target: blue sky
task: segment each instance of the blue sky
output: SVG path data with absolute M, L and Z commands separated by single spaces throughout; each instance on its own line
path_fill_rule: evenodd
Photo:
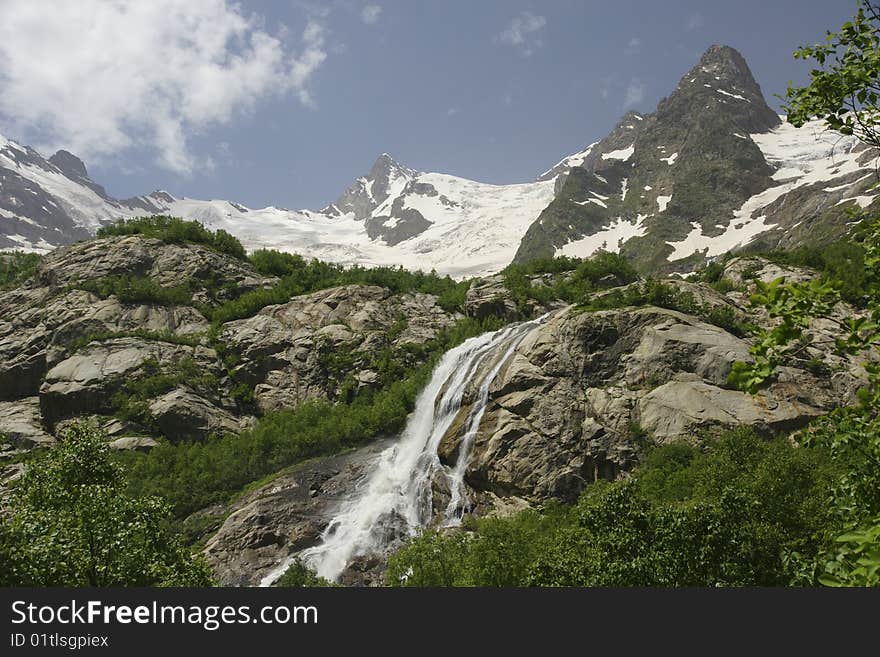
M 791 58 L 795 47 L 820 41 L 827 29 L 836 29 L 856 11 L 856 0 L 718 0 L 512 1 L 294 1 L 158 0 L 126 6 L 98 0 L 80 0 L 72 13 L 31 0 L 6 0 L 0 8 L 0 133 L 46 151 L 63 146 L 83 156 L 92 176 L 118 198 L 163 188 L 178 196 L 232 199 L 253 207 L 318 208 L 333 200 L 384 151 L 412 169 L 446 172 L 490 183 L 527 182 L 564 156 L 606 135 L 627 108 L 650 112 L 712 43 L 730 44 L 744 54 L 772 106 L 790 81 L 805 82 L 809 65 Z

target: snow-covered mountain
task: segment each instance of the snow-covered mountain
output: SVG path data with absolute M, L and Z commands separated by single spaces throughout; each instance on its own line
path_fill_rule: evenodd
M 384 154 L 334 202 L 319 211 L 247 207 L 233 201 L 177 198 L 163 191 L 123 200 L 115 199 L 89 177 L 85 165 L 75 156 L 63 150 L 46 159 L 33 149 L 0 137 L 0 249 L 46 250 L 90 236 L 105 222 L 146 214 L 170 214 L 200 221 L 213 230 L 221 228 L 239 237 L 247 249 L 275 248 L 343 264 L 388 265 L 435 271 L 460 278 L 497 272 L 511 262 L 561 254 L 586 257 L 600 248 L 626 253 L 643 272 L 688 272 L 709 258 L 735 248 L 783 246 L 832 238 L 846 227 L 845 207 L 872 205 L 875 152 L 812 124 L 799 129 L 783 123 L 768 106 L 743 57 L 730 47 L 712 46 L 652 115 L 628 112 L 608 136 L 569 155 L 528 184 L 489 185 L 446 174 L 414 171 Z
M 769 248 L 827 241 L 846 229 L 848 206 L 865 208 L 875 202 L 877 152 L 852 139 L 823 130 L 818 121 L 796 128 L 784 122 L 769 108 L 743 57 L 731 47 L 712 46 L 653 114 L 628 113 L 609 136 L 578 154 L 579 166 L 566 173 L 556 172 L 557 196 L 526 232 L 516 256 L 518 262 L 554 255 L 587 257 L 600 248 L 625 254 L 644 272 L 689 272 L 710 258 L 738 248 Z
M 82 162 L 64 150 L 46 160 L 34 150 L 4 139 L 0 148 L 0 248 L 42 251 L 92 235 L 103 224 L 119 218 L 150 214 L 169 214 L 199 221 L 212 229 L 222 228 L 239 237 L 247 249 L 275 248 L 344 264 L 389 265 L 436 271 L 458 277 L 481 275 L 500 270 L 510 262 L 526 229 L 555 196 L 553 179 L 522 184 L 489 185 L 442 173 L 421 173 L 397 164 L 387 153 L 380 156 L 368 174 L 358 179 L 336 202 L 319 211 L 283 209 L 272 206 L 255 210 L 231 201 L 177 198 L 163 191 L 124 200 L 111 199 L 100 186 L 90 180 Z

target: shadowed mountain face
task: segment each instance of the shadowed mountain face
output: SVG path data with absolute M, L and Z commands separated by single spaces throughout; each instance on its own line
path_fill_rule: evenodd
M 761 234 L 763 244 L 772 246 L 791 240 L 792 230 L 809 218 L 807 212 L 845 199 L 829 195 L 826 182 L 840 177 L 844 189 L 865 172 L 861 166 L 872 156 L 849 142 L 839 145 L 849 164 L 836 170 L 828 165 L 830 140 L 814 126 L 797 130 L 781 123 L 779 117 L 769 108 L 744 59 L 734 48 L 713 45 L 670 95 L 661 101 L 653 115 L 627 114 L 609 136 L 591 147 L 580 167 L 557 179 L 557 196 L 525 234 L 514 260 L 519 262 L 561 254 L 584 257 L 601 248 L 625 253 L 644 273 L 689 271 L 710 257 L 751 243 Z M 845 223 L 842 204 L 819 221 L 824 228 L 813 236 L 841 231 Z M 796 188 L 806 187 L 814 203 L 798 203 L 802 211 L 793 211 L 778 200 Z M 809 240 L 806 231 L 796 240 Z

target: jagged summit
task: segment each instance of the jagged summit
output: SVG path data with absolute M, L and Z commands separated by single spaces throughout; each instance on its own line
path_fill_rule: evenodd
M 871 155 L 861 156 L 850 144 L 840 150 L 839 162 L 829 162 L 831 153 L 817 138 L 817 126 L 801 131 L 781 124 L 779 116 L 768 105 L 743 56 L 730 46 L 712 45 L 652 114 L 627 113 L 609 135 L 582 153 L 580 165 L 557 177 L 556 198 L 527 229 L 514 260 L 520 262 L 556 255 L 587 257 L 600 248 L 625 254 L 644 273 L 688 272 L 721 253 L 761 242 L 766 248 L 791 241 L 795 230 L 799 242 L 808 241 L 818 233 L 808 228 L 821 211 L 822 235 L 837 234 L 845 224 L 843 208 L 854 201 L 865 208 L 875 197 L 865 193 L 864 171 Z M 785 171 L 785 185 L 777 174 L 780 168 Z M 796 167 L 784 168 L 788 161 L 798 162 Z
M 743 56 L 733 47 L 722 45 L 713 45 L 708 48 L 694 67 L 682 77 L 674 92 L 658 104 L 657 114 L 661 119 L 665 114 L 680 122 L 686 115 L 708 111 L 721 114 L 736 124 L 745 132 L 763 132 L 779 125 L 780 120 L 776 112 L 767 105 L 762 92 Z
M 68 151 L 64 150 L 59 150 L 49 158 L 49 161 L 59 168 L 65 175 L 72 179 L 79 177 L 84 178 L 88 178 L 88 173 L 85 165 L 81 159 Z

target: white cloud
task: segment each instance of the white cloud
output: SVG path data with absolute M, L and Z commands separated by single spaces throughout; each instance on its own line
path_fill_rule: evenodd
M 377 23 L 381 17 L 382 7 L 376 4 L 368 4 L 361 10 L 361 17 L 364 23 L 371 25 Z
M 4 129 L 43 148 L 65 147 L 88 159 L 99 159 L 144 145 L 155 150 L 160 165 L 183 174 L 211 163 L 190 153 L 187 136 L 213 125 L 226 123 L 268 96 L 294 94 L 304 105 L 314 105 L 307 84 L 326 58 L 324 29 L 317 22 L 309 21 L 302 35 L 299 53 L 294 50 L 283 27 L 276 36 L 266 31 L 259 17 L 244 15 L 238 5 L 222 0 L 183 2 L 172 0 L 130 1 L 81 0 L 75 3 L 54 3 L 50 12 L 43 3 L 26 0 L 4 0 L 0 5 L 0 113 Z
M 703 16 L 699 13 L 694 13 L 687 18 L 686 28 L 689 32 L 700 28 L 704 25 L 704 20 Z
M 625 92 L 625 97 L 623 105 L 624 109 L 639 105 L 644 100 L 645 94 L 645 85 L 635 78 L 630 80 Z
M 525 11 L 513 18 L 507 28 L 495 37 L 495 41 L 507 45 L 519 48 L 524 56 L 529 56 L 543 44 L 538 34 L 546 25 L 546 17 L 535 15 L 528 11 Z
M 624 50 L 625 54 L 631 55 L 639 52 L 642 43 L 640 38 L 636 37 L 632 37 L 628 43 Z

